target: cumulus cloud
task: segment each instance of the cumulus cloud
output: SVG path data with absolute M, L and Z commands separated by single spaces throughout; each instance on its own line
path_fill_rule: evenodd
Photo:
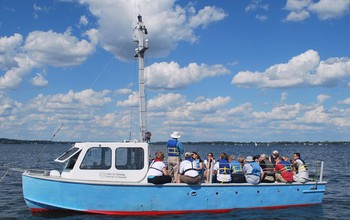
M 335 86 L 344 78 L 350 76 L 350 59 L 346 57 L 338 58 L 330 58 L 324 61 L 320 61 L 320 58 L 317 52 L 313 50 L 309 50 L 294 57 L 287 62 L 289 63 L 277 64 L 270 67 L 263 72 L 242 71 L 238 73 L 233 77 L 232 84 L 243 87 L 273 88 L 282 88 L 308 86 L 324 86 L 328 87 Z
M 0 70 L 7 70 L 13 67 L 14 67 L 18 66 L 15 60 L 15 55 L 20 48 L 21 43 L 22 45 L 23 39 L 22 35 L 16 33 L 12 36 L 8 37 L 5 36 L 0 38 Z
M 179 64 L 173 61 L 169 63 L 163 62 L 159 63 L 155 63 L 150 66 L 146 68 L 147 83 L 147 87 L 154 89 L 165 89 L 169 90 L 181 88 L 185 87 L 190 84 L 198 82 L 206 78 L 228 74 L 231 72 L 222 65 L 215 65 L 209 66 L 205 64 L 197 65 L 199 64 L 193 63 L 189 64 L 187 67 L 181 68 Z
M 89 22 L 87 17 L 84 15 L 83 14 L 80 18 L 79 23 L 79 25 L 83 25 L 84 26 L 88 25 Z
M 350 4 L 350 0 L 320 0 L 316 2 L 312 0 L 287 0 L 285 7 L 286 10 L 290 11 L 290 12 L 284 21 L 302 21 L 306 19 L 310 16 L 310 12 L 315 14 L 322 20 L 332 19 L 344 16 L 349 12 Z
M 10 37 L 4 37 L 0 38 L 0 68 L 5 71 L 4 75 L 0 77 L 0 89 L 4 89 L 17 87 L 22 82 L 24 77 L 30 73 L 34 69 L 49 66 L 60 66 L 62 67 L 78 65 L 85 61 L 89 55 L 90 55 L 94 52 L 97 41 L 93 30 L 90 30 L 85 34 L 90 37 L 90 42 L 84 39 L 80 40 L 72 35 L 69 30 L 62 34 L 51 31 L 46 32 L 40 31 L 30 32 L 24 43 L 21 35 L 15 34 Z M 37 83 L 42 78 L 35 78 Z M 44 80 L 39 83 L 44 83 Z
M 38 73 L 37 74 L 35 77 L 33 77 L 31 81 L 34 86 L 38 86 L 40 87 L 48 85 L 48 82 L 42 74 Z
M 54 95 L 46 95 L 40 94 L 36 97 L 31 100 L 31 107 L 36 108 L 40 111 L 46 112 L 49 111 L 58 111 L 67 109 L 70 110 L 74 109 L 79 110 L 89 107 L 87 108 L 101 107 L 110 102 L 111 102 L 111 98 L 107 96 L 110 92 L 109 90 L 105 90 L 101 92 L 97 92 L 91 89 L 87 89 L 80 92 L 75 92 L 72 90 L 68 91 L 68 93 L 64 94 L 62 93 Z
M 342 100 L 338 102 L 339 104 L 350 105 L 350 98 L 349 98 Z
M 23 47 L 27 52 L 31 59 L 43 65 L 60 66 L 71 66 L 80 64 L 85 61 L 88 56 L 94 52 L 95 46 L 86 40 L 80 40 L 71 34 L 69 30 L 62 34 L 51 31 L 47 31 L 49 32 L 35 31 L 30 33 L 27 38 L 24 46 Z
M 135 44 L 129 40 L 133 35 L 132 28 L 136 23 L 136 19 L 135 11 L 143 16 L 143 20 L 149 33 L 149 38 L 158 43 L 151 46 L 153 48 L 147 53 L 151 56 L 156 55 L 167 55 L 169 51 L 175 48 L 178 41 L 187 41 L 192 43 L 196 41 L 197 37 L 194 33 L 194 29 L 198 27 L 205 27 L 212 23 L 223 19 L 227 16 L 223 9 L 215 7 L 207 6 L 197 12 L 191 5 L 184 7 L 177 5 L 175 1 L 171 0 L 167 1 L 158 1 L 156 7 L 153 0 L 136 1 L 123 0 L 115 1 L 109 1 L 107 4 L 105 1 L 81 0 L 80 3 L 88 5 L 90 12 L 98 18 L 99 27 L 98 30 L 101 43 L 104 49 L 111 52 L 120 59 L 128 60 L 134 57 L 133 53 Z M 114 13 L 117 7 L 119 13 Z
M 322 103 L 328 99 L 332 97 L 331 96 L 326 94 L 321 94 L 317 96 L 317 99 L 319 103 Z
M 296 117 L 299 113 L 301 109 L 302 105 L 299 103 L 297 103 L 293 105 L 288 105 L 286 104 L 279 106 L 273 108 L 271 112 L 253 112 L 253 116 L 259 119 L 292 119 Z

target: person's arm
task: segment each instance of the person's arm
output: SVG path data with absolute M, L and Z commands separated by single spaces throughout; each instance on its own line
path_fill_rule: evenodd
M 163 167 L 162 169 L 163 175 L 167 176 L 171 176 L 170 175 L 167 170 L 166 167 Z
M 178 141 L 177 143 L 177 147 L 181 155 L 182 154 L 184 153 L 184 148 L 182 142 Z

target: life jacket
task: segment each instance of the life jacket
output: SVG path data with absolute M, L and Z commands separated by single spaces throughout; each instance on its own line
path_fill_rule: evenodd
M 191 158 L 186 158 L 185 160 L 189 161 L 191 165 L 191 167 L 183 171 L 185 172 L 182 173 L 184 176 L 186 172 L 192 170 L 198 171 L 197 170 L 194 166 L 193 168 L 193 159 Z
M 309 170 L 308 169 L 308 168 L 305 162 L 300 158 L 298 159 L 303 163 L 301 164 L 300 164 L 296 167 L 297 171 L 297 173 L 305 171 Z
M 243 172 L 241 163 L 239 163 L 239 162 L 235 160 L 231 162 L 232 169 L 232 173 L 239 173 Z
M 222 174 L 231 174 L 231 167 L 229 162 L 227 162 L 229 161 L 225 159 L 221 159 L 218 161 L 219 165 L 219 173 Z
M 256 162 L 251 162 L 247 163 L 251 166 L 252 166 L 253 169 L 252 169 L 251 173 L 247 173 L 246 175 L 255 175 L 260 177 L 261 175 L 261 169 L 260 165 Z
M 177 142 L 179 142 L 175 139 L 172 139 L 167 142 L 168 156 L 179 156 L 180 154 L 179 149 L 178 151 Z
M 282 161 L 279 163 L 283 166 L 281 170 L 279 171 L 282 173 L 288 172 L 292 172 L 291 163 L 290 163 L 286 161 Z

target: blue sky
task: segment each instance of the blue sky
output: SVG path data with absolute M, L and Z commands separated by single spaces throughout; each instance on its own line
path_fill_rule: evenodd
M 138 138 L 137 61 L 133 56 L 135 47 L 133 29 L 136 24 L 138 14 L 142 14 L 151 48 L 146 51 L 145 69 L 147 85 L 148 130 L 152 132 L 152 141 L 165 141 L 173 131 L 180 131 L 183 141 L 334 141 L 349 140 L 350 128 L 350 0 L 284 0 L 278 1 L 256 0 L 219 1 L 209 0 L 192 1 L 156 0 L 130 0 L 107 1 L 99 0 L 63 1 L 1 0 L 0 5 L 0 137 L 7 138 L 49 140 L 58 128 L 64 124 L 54 140 L 69 141 L 117 141 Z

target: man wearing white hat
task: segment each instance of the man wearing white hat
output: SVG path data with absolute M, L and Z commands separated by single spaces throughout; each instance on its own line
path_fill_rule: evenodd
M 181 136 L 179 132 L 177 131 L 175 131 L 170 135 L 172 139 L 171 139 L 167 142 L 168 158 L 168 168 L 169 172 L 172 177 L 172 182 L 176 182 L 177 178 L 178 180 L 178 175 L 179 165 L 181 161 L 181 154 L 185 153 L 184 152 L 184 149 L 182 143 L 178 140 Z

